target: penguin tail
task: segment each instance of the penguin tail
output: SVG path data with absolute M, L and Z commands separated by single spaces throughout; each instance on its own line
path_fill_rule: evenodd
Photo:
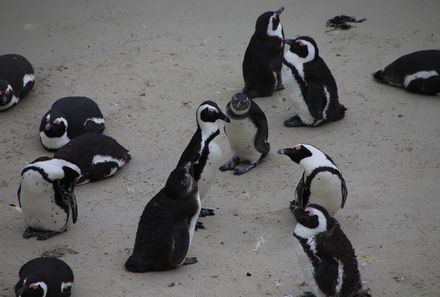
M 21 214 L 22 213 L 22 209 L 18 206 L 14 204 L 9 204 L 10 208 L 11 207 Z
M 141 259 L 133 254 L 127 260 L 125 264 L 125 267 L 128 271 L 133 272 L 137 272 L 137 273 L 149 271 L 144 263 L 142 263 Z
M 383 77 L 383 70 L 380 70 L 372 74 L 373 78 L 375 79 L 379 82 L 380 82 L 384 83 L 385 81 Z

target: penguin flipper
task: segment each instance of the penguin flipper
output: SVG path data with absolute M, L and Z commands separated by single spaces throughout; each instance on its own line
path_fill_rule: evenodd
M 323 120 L 323 110 L 327 103 L 326 101 L 331 99 L 324 96 L 323 95 L 324 87 L 322 84 L 315 82 L 311 81 L 313 82 L 309 82 L 307 96 L 305 99 L 307 105 L 310 113 L 315 120 L 315 124 L 318 121 Z
M 305 194 L 308 189 L 304 179 L 304 172 L 303 175 L 296 188 L 296 197 L 297 205 L 300 207 L 304 207 L 308 202 L 308 197 L 305 197 Z
M 81 130 L 80 134 L 84 134 L 90 132 L 101 133 L 103 132 L 105 128 L 105 124 L 103 123 L 96 123 L 90 120 L 88 120 L 84 125 Z
M 319 289 L 327 296 L 334 296 L 336 293 L 336 289 L 338 273 L 338 264 L 336 260 L 332 258 L 326 257 L 322 257 L 320 262 L 318 266 L 315 270 L 314 277 Z
M 406 87 L 407 90 L 414 93 L 420 93 L 428 95 L 436 95 L 440 93 L 440 76 L 433 76 L 425 79 L 421 78 L 420 78 L 412 80 Z
M 257 134 L 256 132 L 254 144 L 258 152 L 262 153 L 262 157 L 268 154 L 270 149 L 270 145 L 267 141 L 268 137 L 268 126 L 267 119 L 264 113 L 261 109 L 256 103 L 251 100 L 251 106 L 249 112 L 252 122 L 256 125 L 257 129 Z
M 341 208 L 343 208 L 345 204 L 348 194 L 348 192 L 344 178 L 341 175 L 341 189 L 342 195 Z

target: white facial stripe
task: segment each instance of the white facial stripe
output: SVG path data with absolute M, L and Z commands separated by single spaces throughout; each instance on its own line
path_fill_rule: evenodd
M 282 32 L 282 26 L 280 21 L 275 31 L 274 29 L 273 31 L 273 26 L 274 16 L 271 16 L 269 20 L 268 26 L 267 29 L 267 35 L 270 36 L 274 37 L 278 37 L 281 39 L 283 39 Z
M 312 43 L 309 42 L 305 40 L 301 40 L 302 43 L 306 45 L 308 50 L 308 54 L 307 57 L 304 58 L 304 63 L 311 61 L 315 58 L 316 52 L 315 48 Z
M 43 296 L 41 297 L 46 297 L 48 289 L 46 284 L 43 282 L 39 282 L 32 284 L 29 286 L 34 285 L 41 287 L 43 290 Z
M 48 175 L 49 180 L 56 180 L 64 178 L 64 172 L 62 168 L 63 167 L 65 166 L 70 168 L 75 171 L 76 171 L 80 176 L 81 172 L 80 168 L 76 165 L 67 161 L 60 159 L 56 159 L 54 158 L 49 160 L 36 162 L 28 165 L 24 168 L 33 167 L 35 167 L 43 169 Z
M 91 117 L 93 118 L 89 118 L 85 121 L 84 125 L 86 125 L 88 121 L 91 121 L 97 124 L 104 124 L 105 122 L 103 118 Z
M 312 156 L 302 159 L 299 164 L 303 167 L 306 172 L 307 175 L 311 173 L 315 168 L 325 166 L 333 168 L 339 170 L 338 167 L 333 164 L 327 157 L 323 152 L 311 145 L 307 144 L 301 144 L 305 147 L 312 153 Z
M 1 106 L 0 105 L 0 110 L 5 110 L 11 107 L 19 102 L 19 97 L 17 97 L 14 95 L 13 95 L 10 101 L 7 105 Z
M 25 74 L 23 78 L 23 87 L 24 87 L 30 82 L 36 81 L 35 80 L 35 75 L 33 74 Z
M 46 122 L 49 122 L 50 120 L 50 115 L 49 113 L 46 117 Z
M 438 76 L 439 75 L 437 71 L 420 71 L 413 74 L 405 76 L 404 82 L 403 84 L 406 89 L 411 82 L 412 81 L 419 78 L 426 79 L 434 76 Z
M 294 233 L 299 237 L 301 238 L 308 239 L 318 234 L 326 231 L 327 227 L 327 221 L 323 213 L 317 209 L 313 209 L 313 215 L 317 215 L 318 217 L 318 225 L 315 229 L 309 228 L 299 223 L 296 225 Z
M 74 282 L 62 282 L 61 287 L 61 292 L 65 292 L 63 291 L 70 289 L 72 287 L 73 283 Z

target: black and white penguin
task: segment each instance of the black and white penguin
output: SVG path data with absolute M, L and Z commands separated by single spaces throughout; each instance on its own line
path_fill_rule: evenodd
M 377 81 L 391 85 L 403 88 L 411 92 L 432 95 L 440 95 L 440 50 L 422 50 L 402 56 L 387 66 L 382 70 L 378 71 L 372 75 Z
M 284 35 L 283 28 L 280 21 L 280 15 L 283 11 L 285 7 L 281 7 L 279 10 L 266 12 L 259 16 L 256 22 L 255 31 L 251 38 L 245 53 L 242 65 L 242 69 L 245 85 L 243 92 L 247 94 L 250 98 L 271 96 L 273 92 L 284 89 L 281 74 L 281 60 L 283 52 L 283 45 Z
M 81 169 L 81 175 L 77 183 L 81 184 L 98 181 L 112 176 L 128 162 L 132 159 L 128 150 L 118 143 L 116 140 L 109 136 L 93 132 L 89 132 L 78 136 L 60 149 L 54 154 L 54 158 L 62 159 L 76 164 Z
M 149 201 L 144 210 L 139 222 L 134 247 L 133 252 L 124 265 L 128 271 L 135 272 L 158 271 L 172 269 L 182 265 L 197 263 L 197 258 L 193 257 L 186 257 L 190 248 L 196 225 L 197 220 L 201 207 L 200 197 L 198 191 L 197 183 L 193 177 L 193 164 L 190 162 L 178 166 L 169 176 L 164 188 Z
M 227 112 L 230 122 L 225 124 L 224 130 L 229 142 L 231 149 L 234 154 L 233 158 L 219 168 L 222 171 L 233 170 L 235 175 L 240 175 L 245 173 L 256 166 L 258 162 L 264 158 L 268 154 L 270 147 L 268 140 L 268 126 L 267 119 L 264 113 L 257 104 L 244 93 L 238 93 L 233 96 L 231 100 L 227 105 Z
M 222 150 L 217 136 L 220 134 L 220 129 L 217 123 L 218 119 L 229 123 L 229 118 L 225 115 L 217 104 L 212 101 L 205 101 L 197 108 L 196 115 L 197 129 L 189 143 L 182 154 L 177 165 L 185 164 L 189 162 L 194 162 L 194 177 L 198 184 L 199 193 L 202 200 L 205 196 L 218 171 L 223 158 Z M 200 216 L 213 215 L 212 209 L 203 209 Z
M 16 105 L 19 101 L 25 97 L 34 86 L 35 78 L 34 70 L 31 64 L 27 59 L 20 55 L 14 54 L 8 54 L 4 55 L 0 55 L 0 111 L 6 110 Z
M 333 121 L 338 121 L 344 117 L 346 109 L 338 100 L 338 92 L 335 80 L 331 72 L 325 62 L 319 55 L 317 44 L 311 37 L 304 36 L 291 40 L 284 41 L 287 45 L 284 50 L 282 73 L 286 89 L 293 104 L 296 115 L 286 120 L 283 124 L 287 127 L 312 126 L 318 126 Z
M 72 139 L 77 136 L 89 132 L 102 133 L 105 127 L 105 124 L 103 116 L 98 106 L 92 99 L 85 97 L 65 97 L 57 100 L 43 117 L 41 121 L 40 130 L 40 139 L 42 146 L 51 151 L 57 150 L 66 144 Z
M 310 204 L 304 208 L 300 207 L 295 209 L 294 214 L 297 221 L 293 234 L 298 240 L 309 259 L 313 268 L 313 277 L 317 286 L 316 294 L 319 296 L 358 297 L 371 297 L 369 293 L 362 289 L 362 284 L 356 256 L 351 243 L 342 230 L 337 220 L 331 217 L 327 210 L 323 207 L 317 204 Z M 302 296 L 316 296 L 313 294 L 307 293 Z
M 72 269 L 63 261 L 59 259 L 46 257 L 41 257 L 30 260 L 21 267 L 19 271 L 19 280 L 15 287 L 15 291 L 16 297 L 71 297 L 71 290 L 74 280 L 74 275 Z
M 81 174 L 81 170 L 77 165 L 62 159 L 46 157 L 40 157 L 25 167 L 21 174 L 21 182 L 18 191 L 18 199 L 24 221 L 28 227 L 23 234 L 23 238 L 35 237 L 39 240 L 45 240 L 56 234 L 66 231 L 72 222 L 75 223 L 77 219 L 77 207 L 76 198 L 74 192 L 74 185 Z
M 296 189 L 296 200 L 291 202 L 292 211 L 297 207 L 304 207 L 311 203 L 316 203 L 325 207 L 332 216 L 340 209 L 344 207 L 347 197 L 347 190 L 345 181 L 340 170 L 329 156 L 310 144 L 298 144 L 291 148 L 280 149 L 278 153 L 282 155 L 286 155 L 294 162 L 302 166 L 304 170 L 303 175 Z

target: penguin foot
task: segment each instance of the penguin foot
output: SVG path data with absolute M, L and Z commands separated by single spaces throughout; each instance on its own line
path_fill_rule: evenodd
M 235 166 L 234 173 L 232 174 L 237 175 L 241 175 L 247 172 L 256 166 L 256 164 L 255 163 L 245 162 L 241 162 Z
M 201 208 L 201 210 L 199 216 L 199 217 L 214 216 L 215 214 L 213 209 L 205 208 Z
M 219 170 L 225 172 L 223 171 L 234 170 L 235 168 L 235 167 L 239 161 L 239 158 L 234 157 L 228 161 L 223 165 L 219 168 Z
M 298 207 L 300 207 L 299 203 L 295 200 L 292 200 L 290 203 L 290 209 L 293 213 Z
M 302 121 L 298 115 L 296 115 L 284 121 L 284 126 L 287 127 L 298 127 L 307 126 L 306 124 L 302 122 Z
M 197 263 L 198 261 L 197 257 L 186 257 L 182 265 L 189 265 Z
M 29 227 L 24 231 L 23 236 L 23 238 L 27 239 L 31 237 L 37 237 L 37 240 L 46 240 L 51 237 L 58 234 L 58 232 L 48 231 L 40 231 L 30 227 Z
M 280 91 L 285 89 L 284 85 L 281 83 L 277 85 L 274 91 Z
M 195 230 L 197 231 L 199 229 L 206 229 L 203 223 L 199 221 L 196 222 Z

